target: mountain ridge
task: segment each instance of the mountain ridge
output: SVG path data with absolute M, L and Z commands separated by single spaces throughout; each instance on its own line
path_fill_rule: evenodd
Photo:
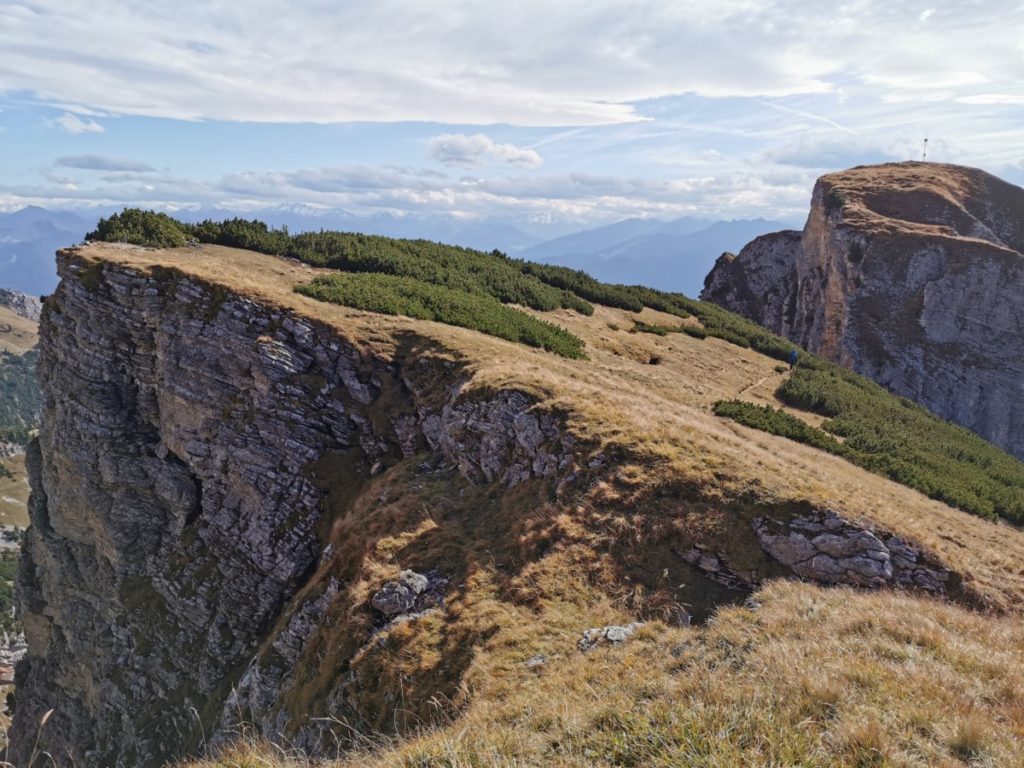
M 801 236 L 785 232 L 754 240 L 736 256 L 722 257 L 708 276 L 702 296 L 752 319 L 837 363 L 857 371 L 1020 456 L 1024 454 L 1024 414 L 1015 397 L 1024 373 L 1019 363 L 1022 326 L 1019 307 L 1024 285 L 1021 263 L 1024 238 L 1024 191 L 980 170 L 948 165 L 915 162 L 860 167 L 822 177 L 815 186 L 810 214 Z
M 408 748 L 439 756 L 429 740 L 470 712 L 478 735 L 492 733 L 487 709 L 517 691 L 590 678 L 612 659 L 637 672 L 636 651 L 662 666 L 709 643 L 700 671 L 724 648 L 754 647 L 733 633 L 770 615 L 775 628 L 794 622 L 802 604 L 835 616 L 837 600 L 901 634 L 897 650 L 913 646 L 932 621 L 931 648 L 961 647 L 972 630 L 972 661 L 1004 642 L 998 670 L 1011 669 L 1019 654 L 997 612 L 1016 612 L 1024 595 L 1024 575 L 1003 566 L 1024 554 L 1024 533 L 951 508 L 835 456 L 714 416 L 714 402 L 737 397 L 778 404 L 773 392 L 788 375 L 776 358 L 712 334 L 714 319 L 595 305 L 591 315 L 565 307 L 528 313 L 557 323 L 584 341 L 589 359 L 569 359 L 452 325 L 362 310 L 305 297 L 293 289 L 331 271 L 287 259 L 208 244 L 167 250 L 97 242 L 60 253 L 62 283 L 43 309 L 40 374 L 47 396 L 39 439 L 29 451 L 32 522 L 18 585 L 30 654 L 20 667 L 11 754 L 24 763 L 35 745 L 82 765 L 156 766 L 249 733 L 323 755 L 330 745 L 359 752 L 351 732 L 410 739 Z M 842 734 L 878 705 L 849 684 L 834 696 L 837 718 L 810 721 L 793 754 L 816 760 L 822 739 L 850 766 L 863 753 Z M 647 760 L 732 749 L 651 737 L 663 726 L 636 723 Z M 614 751 L 619 725 L 584 720 L 593 745 L 564 753 L 566 764 L 585 765 Z M 634 641 L 594 656 L 576 646 L 586 632 L 639 623 Z M 888 726 L 926 755 L 947 754 L 945 730 L 915 731 L 901 724 Z M 673 673 L 633 677 L 652 688 L 634 701 L 663 701 L 659 686 L 697 685 L 684 666 Z M 516 722 L 519 761 L 542 761 L 529 716 Z M 753 742 L 777 751 L 782 737 L 763 719 L 745 719 Z M 855 657 L 864 675 L 884 680 L 894 662 L 858 649 Z M 984 748 L 1008 760 L 1021 753 L 1010 738 L 985 726 Z M 802 575 L 815 581 L 882 588 L 871 596 L 786 581 Z M 415 612 L 384 613 L 404 589 L 416 592 Z M 970 703 L 990 717 L 998 697 L 984 685 Z M 954 730 L 958 709 L 941 701 L 933 719 Z M 917 679 L 891 694 L 902 703 L 922 690 Z M 810 548 L 811 561 L 784 551 L 783 540 Z M 773 631 L 756 641 L 769 657 L 779 646 Z M 780 700 L 764 705 L 787 718 L 799 716 Z M 679 625 L 704 622 L 721 609 L 710 630 Z

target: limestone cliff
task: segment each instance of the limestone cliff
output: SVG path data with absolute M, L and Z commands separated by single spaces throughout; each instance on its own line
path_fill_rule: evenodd
M 822 177 L 814 188 L 810 213 L 802 233 L 782 232 L 756 239 L 735 256 L 724 254 L 706 279 L 702 297 L 746 316 L 814 351 L 877 381 L 894 392 L 917 401 L 939 415 L 972 430 L 1017 456 L 1024 456 L 1024 406 L 1019 397 L 1024 370 L 1024 191 L 976 169 L 928 163 L 904 163 L 856 168 Z
M 500 390 L 475 400 L 460 397 L 461 373 L 453 360 L 435 356 L 424 340 L 408 336 L 385 357 L 362 351 L 332 330 L 284 310 L 267 307 L 167 271 L 148 274 L 111 265 L 88 266 L 69 251 L 58 259 L 63 282 L 42 313 L 40 374 L 46 397 L 40 435 L 29 451 L 31 526 L 19 577 L 20 600 L 31 655 L 17 670 L 18 703 L 14 727 L 14 763 L 24 765 L 43 711 L 57 707 L 46 729 L 46 750 L 81 766 L 147 766 L 193 751 L 222 722 L 221 711 L 255 653 L 324 558 L 325 497 L 335 498 L 337 515 L 370 477 L 420 451 L 456 466 L 464 477 L 513 485 L 532 477 L 553 476 L 567 466 L 570 438 L 557 429 L 553 416 L 531 412 L 531 398 L 518 391 Z M 274 648 L 280 656 L 300 646 L 321 603 L 312 600 L 284 629 Z
M 680 323 L 678 316 L 596 306 L 591 317 L 565 309 L 544 313 L 585 340 L 588 360 L 569 359 L 451 325 L 369 313 L 300 296 L 293 288 L 320 272 L 299 262 L 214 246 L 159 250 L 96 244 L 60 253 L 61 286 L 45 302 L 40 325 L 41 427 L 28 455 L 31 524 L 16 582 L 29 652 L 17 667 L 11 760 L 25 766 L 37 749 L 77 768 L 159 766 L 247 734 L 323 757 L 364 745 L 370 736 L 403 734 L 456 721 L 480 696 L 496 702 L 535 683 L 546 667 L 582 655 L 582 647 L 704 621 L 725 603 L 739 603 L 771 579 L 787 577 L 1015 610 L 1024 595 L 1024 572 L 992 565 L 1024 559 L 1024 534 L 972 517 L 815 449 L 715 417 L 712 404 L 778 379 L 778 360 L 720 339 L 630 332 L 636 318 L 652 324 Z

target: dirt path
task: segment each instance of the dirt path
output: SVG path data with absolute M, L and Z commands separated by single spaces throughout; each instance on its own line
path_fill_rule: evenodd
M 736 397 L 741 398 L 750 391 L 759 387 L 770 379 L 779 377 L 781 374 L 776 373 L 767 375 L 745 387 L 737 393 Z

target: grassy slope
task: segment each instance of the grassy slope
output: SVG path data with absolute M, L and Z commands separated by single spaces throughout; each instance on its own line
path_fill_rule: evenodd
M 767 567 L 745 536 L 751 515 L 801 504 L 827 505 L 921 543 L 959 573 L 972 599 L 999 611 L 1016 611 L 1024 596 L 1024 533 L 965 514 L 821 451 L 713 416 L 714 402 L 769 393 L 784 379 L 775 359 L 717 338 L 630 333 L 634 320 L 674 328 L 681 319 L 648 309 L 637 313 L 598 306 L 590 318 L 567 308 L 538 314 L 563 326 L 586 342 L 589 361 L 568 360 L 452 326 L 376 314 L 311 300 L 290 289 L 321 274 L 308 266 L 216 247 L 156 252 L 95 245 L 78 253 L 85 270 L 119 263 L 135 269 L 169 268 L 323 322 L 369 354 L 389 357 L 410 334 L 459 365 L 469 379 L 465 393 L 512 385 L 536 395 L 541 406 L 565 413 L 575 434 L 608 462 L 585 476 L 581 493 L 562 499 L 541 483 L 496 495 L 442 474 L 432 481 L 416 472 L 420 456 L 379 475 L 338 519 L 336 555 L 310 583 L 338 575 L 346 590 L 313 646 L 290 707 L 316 715 L 327 678 L 344 668 L 345 652 L 363 628 L 367 595 L 403 567 L 446 566 L 456 571 L 459 587 L 444 613 L 405 625 L 360 662 L 366 734 L 394 728 L 394 700 L 405 701 L 399 725 L 438 727 L 374 755 L 378 765 L 722 765 L 956 765 L 976 752 L 994 766 L 1019 761 L 1024 692 L 1018 677 L 1022 652 L 1018 618 L 1006 619 L 911 595 L 857 594 L 790 583 L 772 583 L 758 596 L 762 609 L 724 608 L 705 630 L 668 629 L 657 622 L 679 603 L 710 611 L 719 598 L 672 551 L 701 541 L 722 549 L 732 564 Z M 639 618 L 652 622 L 635 643 L 610 652 L 580 655 L 574 644 L 584 627 Z M 281 752 L 240 749 L 217 765 L 284 765 Z M 522 662 L 540 652 L 552 659 L 533 672 Z M 362 755 L 352 765 L 374 764 Z
M 34 372 L 38 325 L 34 322 L 23 318 L 0 306 L 0 442 L 24 443 L 34 425 L 42 402 Z M 28 488 L 23 455 L 20 454 L 0 460 L 0 524 L 23 526 L 28 524 L 26 507 Z
M 17 314 L 7 307 L 0 306 L 0 350 L 20 354 L 28 351 L 34 347 L 38 340 L 38 327 L 36 323 Z
M 563 327 L 532 317 L 504 304 L 515 303 L 537 310 L 564 308 L 590 316 L 594 301 L 636 312 L 647 306 L 682 318 L 697 317 L 700 326 L 635 323 L 634 329 L 660 335 L 683 330 L 698 339 L 706 334 L 784 361 L 793 350 L 791 343 L 717 306 L 642 287 L 602 284 L 580 271 L 509 259 L 498 252 L 487 253 L 420 240 L 404 240 L 342 232 L 307 233 L 293 236 L 255 221 L 235 220 L 186 225 L 161 214 L 130 209 L 100 221 L 92 239 L 160 245 L 183 243 L 189 238 L 225 245 L 236 245 L 342 271 L 296 287 L 307 296 L 371 311 L 429 319 L 469 328 L 573 358 L 585 357 L 583 341 Z M 1017 523 L 1024 523 L 1024 463 L 1009 457 L 971 433 L 937 419 L 858 376 L 805 353 L 794 376 L 780 387 L 779 394 L 784 403 L 830 417 L 823 428 L 845 439 L 841 442 L 817 428 L 772 411 L 758 411 L 741 403 L 720 403 L 715 412 L 751 426 L 814 445 L 961 509 L 990 518 L 1003 517 Z
M 726 607 L 705 630 L 680 630 L 648 625 L 635 640 L 617 649 L 555 659 L 535 671 L 520 667 L 492 677 L 465 713 L 445 727 L 424 731 L 417 738 L 371 746 L 334 764 L 335 768 L 397 768 L 503 766 L 674 766 L 728 768 L 739 766 L 815 766 L 820 768 L 1010 766 L 1024 763 L 1022 712 L 1024 632 L 1019 621 L 987 619 L 950 606 L 898 596 L 820 589 L 805 584 L 777 582 L 756 595 L 761 608 Z M 213 760 L 193 763 L 194 768 L 295 768 L 306 765 L 302 756 L 243 741 Z

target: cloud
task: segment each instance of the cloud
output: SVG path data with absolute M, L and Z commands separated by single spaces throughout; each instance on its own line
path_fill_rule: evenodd
M 65 132 L 74 135 L 85 133 L 102 133 L 105 131 L 104 127 L 91 118 L 83 119 L 79 116 L 70 112 L 66 112 L 51 122 Z
M 56 160 L 55 165 L 60 167 L 93 171 L 140 173 L 153 172 L 154 168 L 144 163 L 101 155 L 89 154 L 91 155 L 67 156 L 61 157 Z
M 456 134 L 443 134 L 430 138 L 427 143 L 428 155 L 446 165 L 473 168 L 488 164 L 504 164 L 534 168 L 542 165 L 542 158 L 535 150 L 518 147 L 510 143 L 497 143 L 485 134 L 479 133 L 474 135 Z
M 625 7 L 617 0 L 563 0 L 554 8 L 544 0 L 500 4 L 461 0 L 381 0 L 377 3 L 324 3 L 320 0 L 295 0 L 284 15 L 273 1 L 182 0 L 172 4 L 95 0 L 88 14 L 68 14 L 66 0 L 35 0 L 29 3 L 0 3 L 0 48 L 4 53 L 0 92 L 30 93 L 42 102 L 123 115 L 261 122 L 431 121 L 454 125 L 572 126 L 627 122 L 640 119 L 639 103 L 675 94 L 692 93 L 714 97 L 777 97 L 825 93 L 871 81 L 880 95 L 906 77 L 905 93 L 921 99 L 937 92 L 937 83 L 951 83 L 952 99 L 980 93 L 1024 94 L 1024 58 L 1019 55 L 1019 31 L 1024 22 L 1024 8 L 1018 2 L 998 13 L 978 13 L 976 3 L 935 0 L 925 24 L 920 4 L 870 0 L 829 5 L 825 22 L 819 0 L 636 0 Z M 956 78 L 956 74 L 983 73 L 986 83 Z
M 781 145 L 765 152 L 763 158 L 766 162 L 795 167 L 819 170 L 839 170 L 857 165 L 872 164 L 916 159 L 922 150 L 919 142 L 897 138 L 883 141 L 873 138 L 836 132 L 807 132 Z

